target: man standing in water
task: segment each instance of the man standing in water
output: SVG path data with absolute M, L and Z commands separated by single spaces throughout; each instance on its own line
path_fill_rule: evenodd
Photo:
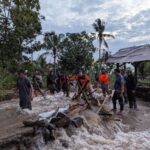
M 30 82 L 26 76 L 24 70 L 20 70 L 18 73 L 18 77 L 19 76 L 17 80 L 17 87 L 19 91 L 19 95 L 20 103 L 19 101 L 20 108 L 24 109 L 28 109 L 32 110 L 31 102 L 32 98 L 32 87 Z
M 106 97 L 106 94 L 109 94 L 109 77 L 105 70 L 106 69 L 102 69 L 102 72 L 99 76 L 99 81 L 100 81 L 103 94 L 104 97 Z
M 127 94 L 129 102 L 129 108 L 133 108 L 133 109 L 137 110 L 136 98 L 135 97 L 136 82 L 131 70 L 127 70 L 127 79 L 126 83 L 127 89 Z
M 124 89 L 124 80 L 122 75 L 121 74 L 119 69 L 115 69 L 115 72 L 116 78 L 114 87 L 115 91 L 112 99 L 113 105 L 113 111 L 116 111 L 117 107 L 116 106 L 117 99 L 119 102 L 120 108 L 120 112 L 121 114 L 124 109 L 123 97 Z

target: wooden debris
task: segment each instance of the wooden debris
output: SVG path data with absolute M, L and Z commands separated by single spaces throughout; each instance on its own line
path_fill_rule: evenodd
M 79 113 L 80 113 L 85 110 L 90 106 L 91 109 L 92 107 L 96 108 L 96 112 L 96 113 L 102 115 L 107 119 L 108 117 L 110 118 L 113 116 L 110 113 L 102 111 L 104 105 L 107 99 L 106 97 L 102 103 L 98 100 L 91 97 L 90 98 L 87 96 L 86 89 L 86 83 L 83 88 L 82 86 L 76 98 L 78 98 L 82 92 L 82 95 L 83 93 L 85 99 L 84 103 L 80 103 L 79 101 L 72 101 L 72 102 L 69 107 L 69 108 L 63 110 L 63 112 L 61 111 L 60 113 L 59 108 L 56 109 L 52 115 L 46 116 L 48 117 L 42 120 L 31 120 L 25 121 L 23 122 L 24 126 L 33 127 L 34 129 L 35 134 L 39 129 L 43 131 L 42 132 L 44 139 L 47 144 L 48 140 L 54 140 L 55 138 L 53 134 L 53 130 L 57 130 L 57 128 L 64 128 L 69 130 L 69 127 L 76 128 L 81 127 L 84 123 L 83 118 L 81 117 L 79 117 Z M 95 102 L 97 106 L 94 107 L 92 101 L 92 100 L 95 101 Z M 94 111 L 94 109 L 91 110 Z M 97 108 L 98 106 L 99 108 Z M 98 112 L 97 110 L 98 109 Z
M 83 119 L 81 117 L 77 117 L 73 118 L 72 116 L 75 114 L 79 113 L 81 111 L 86 109 L 87 108 L 87 104 L 82 105 L 84 104 L 75 103 L 69 107 L 68 111 L 63 112 L 59 112 L 59 108 L 57 108 L 53 114 L 47 118 L 42 120 L 31 120 L 23 121 L 24 126 L 27 127 L 33 127 L 34 131 L 34 135 L 35 134 L 39 131 L 37 130 L 42 130 L 42 134 L 44 138 L 46 144 L 48 142 L 48 138 L 50 140 L 54 140 L 55 138 L 53 134 L 53 130 L 56 130 L 58 128 L 66 128 L 70 125 L 72 125 L 77 128 L 77 127 L 81 127 L 81 126 L 83 123 Z
M 51 123 L 55 125 L 55 126 L 59 128 L 60 127 L 64 127 L 68 126 L 69 122 L 70 124 L 70 119 L 65 113 L 59 112 L 55 118 L 51 118 L 53 119 L 49 122 Z
M 86 108 L 87 110 L 88 105 L 86 104 L 84 105 L 77 105 L 73 107 L 75 108 L 70 108 L 69 110 L 69 114 L 68 112 L 69 116 L 74 116 L 76 114 L 80 113 L 80 112 L 85 110 Z
M 81 127 L 83 124 L 83 118 L 79 117 L 77 117 L 72 120 L 73 125 L 77 128 Z
M 80 85 L 79 81 L 77 81 L 78 89 L 78 94 L 73 96 L 72 100 L 78 99 L 82 93 L 86 90 L 87 85 L 89 82 L 88 80 L 84 85 Z
M 107 99 L 106 96 L 103 102 L 100 106 L 97 112 L 98 115 L 99 113 L 104 106 L 105 102 L 106 104 Z

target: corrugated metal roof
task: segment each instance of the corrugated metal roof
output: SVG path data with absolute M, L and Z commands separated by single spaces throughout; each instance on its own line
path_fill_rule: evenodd
M 127 48 L 121 49 L 113 55 L 112 56 L 112 57 L 108 59 L 107 63 L 121 63 L 136 62 L 145 61 L 150 60 L 150 44 L 145 45 L 137 46 Z

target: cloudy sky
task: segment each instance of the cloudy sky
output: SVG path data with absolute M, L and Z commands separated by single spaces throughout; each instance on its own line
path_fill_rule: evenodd
M 88 32 L 94 32 L 92 25 L 95 19 L 99 18 L 103 19 L 106 23 L 106 31 L 111 32 L 116 35 L 116 38 L 112 40 L 108 40 L 109 48 L 113 53 L 121 48 L 143 44 L 149 43 L 150 35 L 150 0 L 40 0 L 41 8 L 41 14 L 45 16 L 46 20 L 42 22 L 43 31 L 50 31 L 54 30 L 58 33 L 75 32 L 79 32 L 85 30 Z

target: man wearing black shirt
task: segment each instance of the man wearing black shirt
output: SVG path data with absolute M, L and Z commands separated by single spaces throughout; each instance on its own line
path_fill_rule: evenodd
M 19 91 L 19 95 L 20 103 L 19 103 L 21 108 L 24 109 L 30 109 L 31 111 L 32 107 L 31 105 L 32 95 L 32 87 L 30 82 L 26 76 L 24 70 L 20 70 L 18 73 L 18 77 L 19 76 L 17 80 L 17 87 Z
M 137 109 L 137 106 L 135 96 L 136 82 L 131 70 L 128 70 L 127 73 L 126 85 L 127 89 L 127 93 L 129 104 L 129 108 Z

